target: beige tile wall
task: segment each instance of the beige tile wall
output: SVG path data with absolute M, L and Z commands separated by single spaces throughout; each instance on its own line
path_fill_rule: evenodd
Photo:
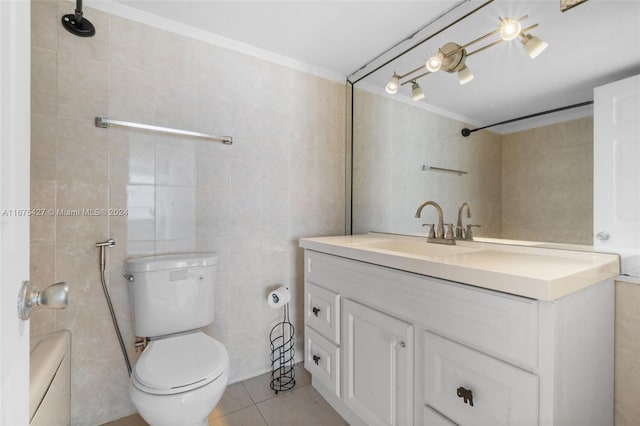
M 365 233 L 371 230 L 404 233 L 426 232 L 423 223 L 437 223 L 436 210 L 430 207 L 424 209 L 421 220 L 414 217 L 417 208 L 424 200 L 436 200 L 443 209 L 445 223 L 456 223 L 459 206 L 465 201 L 471 204 L 473 219 L 464 219 L 464 223 L 482 224 L 482 228 L 473 232 L 477 235 L 499 235 L 501 227 L 501 141 L 493 132 L 484 131 L 474 134 L 473 140 L 461 137 L 460 131 L 465 123 L 379 95 L 356 89 L 354 97 L 353 190 L 353 233 Z M 420 170 L 423 165 L 467 171 L 465 175 Z
M 593 240 L 593 117 L 588 117 L 514 133 L 503 136 L 502 173 L 502 238 L 570 243 L 591 245 Z
M 620 281 L 616 283 L 616 310 L 615 333 L 615 426 L 634 426 L 640 424 L 640 370 L 640 284 Z
M 236 381 L 265 371 L 269 367 L 268 332 L 280 315 L 266 306 L 266 293 L 277 284 L 289 285 L 294 295 L 299 348 L 303 344 L 301 310 L 302 256 L 297 237 L 344 233 L 345 107 L 344 85 L 88 8 L 84 14 L 96 25 L 97 36 L 86 39 L 69 35 L 59 23 L 61 15 L 73 10 L 72 2 L 32 2 L 32 207 L 75 210 L 105 208 L 129 210 L 127 216 L 49 215 L 31 218 L 31 277 L 38 286 L 56 280 L 67 280 L 71 287 L 71 305 L 63 311 L 35 311 L 30 325 L 33 335 L 65 328 L 72 331 L 72 421 L 73 425 L 99 424 L 134 412 L 128 398 L 127 376 L 100 284 L 96 243 L 114 237 L 118 244 L 108 252 L 108 284 L 129 352 L 134 362 L 132 323 L 127 285 L 121 274 L 126 257 L 193 250 L 215 251 L 220 258 L 216 291 L 216 322 L 207 330 L 225 344 L 231 356 L 231 381 Z M 107 130 L 94 127 L 93 118 L 102 115 L 118 119 L 234 136 L 233 146 L 115 128 Z

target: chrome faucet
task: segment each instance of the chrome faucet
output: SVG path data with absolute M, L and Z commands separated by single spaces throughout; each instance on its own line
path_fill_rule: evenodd
M 472 217 L 470 205 L 467 202 L 463 202 L 459 209 L 458 213 L 456 230 L 455 235 L 456 233 L 456 239 L 466 239 L 465 232 L 462 223 L 462 213 L 465 207 L 467 208 L 467 213 L 466 218 L 471 218 Z
M 455 235 L 457 240 L 464 240 L 473 241 L 472 227 L 480 227 L 480 225 L 467 224 L 466 229 L 462 226 L 462 213 L 465 207 L 467 208 L 467 219 L 472 217 L 470 205 L 466 202 L 463 202 L 459 209 L 456 230 Z
M 415 215 L 416 218 L 420 218 L 422 211 L 427 205 L 431 205 L 436 209 L 438 216 L 438 220 L 437 227 L 434 233 L 430 232 L 426 242 L 454 245 L 455 241 L 452 230 L 452 225 L 449 225 L 449 229 L 446 235 L 444 230 L 443 213 L 442 209 L 439 204 L 433 201 L 424 201 L 418 208 Z M 431 225 L 431 229 L 433 229 L 433 225 Z

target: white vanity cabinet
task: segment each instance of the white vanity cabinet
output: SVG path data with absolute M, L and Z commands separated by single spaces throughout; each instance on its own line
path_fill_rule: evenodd
M 613 280 L 606 280 L 553 301 L 537 300 L 440 279 L 326 253 L 306 248 L 305 253 L 305 366 L 311 373 L 313 386 L 352 425 L 486 425 L 605 426 L 613 424 Z M 322 362 L 328 358 L 330 369 Z

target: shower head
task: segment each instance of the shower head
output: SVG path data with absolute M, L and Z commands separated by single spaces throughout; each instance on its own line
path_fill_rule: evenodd
M 82 0 L 76 0 L 76 4 L 75 13 L 63 15 L 61 21 L 64 28 L 71 33 L 77 36 L 84 37 L 91 37 L 95 35 L 95 28 L 93 24 L 85 18 L 83 17 L 82 6 Z

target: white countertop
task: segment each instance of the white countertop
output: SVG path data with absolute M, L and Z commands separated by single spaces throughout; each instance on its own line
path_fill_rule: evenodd
M 453 248 L 431 243 L 427 244 L 424 238 L 397 235 L 369 233 L 371 234 L 310 238 L 300 238 L 300 246 L 307 249 L 392 268 L 541 300 L 552 301 L 607 279 L 618 276 L 620 269 L 619 255 L 535 247 L 514 246 L 481 242 L 458 241 Z

